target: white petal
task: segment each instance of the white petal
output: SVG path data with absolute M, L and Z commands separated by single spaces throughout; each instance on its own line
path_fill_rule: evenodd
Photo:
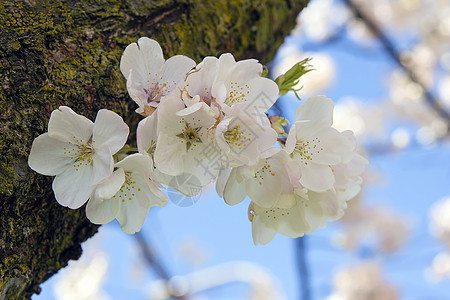
M 95 186 L 90 186 L 93 169 L 91 165 L 88 165 L 81 165 L 77 168 L 73 167 L 69 167 L 62 173 L 56 176 L 52 185 L 56 200 L 62 205 L 74 209 L 78 208 L 84 204 L 92 194 Z
M 132 177 L 135 182 L 137 188 L 141 188 L 142 193 L 137 192 L 136 197 L 143 207 L 147 206 L 147 205 L 151 206 L 155 206 L 164 207 L 168 202 L 166 195 L 160 190 L 148 179 L 138 175 L 133 174 Z
M 93 171 L 91 182 L 91 185 L 95 185 L 108 177 L 112 174 L 114 166 L 114 161 L 110 151 L 106 146 L 101 148 L 97 149 L 92 157 Z
M 118 202 L 120 207 L 116 217 L 121 225 L 121 229 L 128 234 L 133 234 L 139 231 L 142 227 L 144 223 L 150 207 L 150 205 L 142 206 L 140 201 L 137 199 L 133 199 L 131 200 L 127 200 L 122 203 Z
M 92 223 L 97 224 L 105 224 L 115 219 L 116 216 L 119 209 L 118 201 L 115 199 L 105 199 L 93 198 L 95 199 L 90 199 L 86 207 L 86 216 Z
M 187 73 L 196 66 L 196 63 L 190 58 L 183 55 L 176 55 L 169 58 L 164 64 L 162 71 L 162 77 L 160 82 L 160 86 L 166 84 L 162 90 L 163 95 L 165 95 L 172 91 L 180 81 L 185 79 Z
M 147 37 L 143 37 L 138 40 L 138 43 L 132 43 L 126 47 L 121 58 L 120 67 L 122 73 L 126 78 L 128 75 L 130 70 L 133 69 L 137 80 L 145 82 L 150 73 L 155 74 L 161 71 L 164 61 L 162 50 L 158 42 Z
M 59 109 L 54 110 L 51 115 L 48 126 L 48 133 L 50 137 L 64 141 L 70 142 L 75 144 L 87 143 L 92 136 L 93 126 L 94 128 L 94 123 L 85 117 L 77 114 L 70 108 L 65 106 L 60 106 Z
M 322 128 L 331 127 L 333 120 L 333 116 L 334 102 L 330 99 L 324 96 L 320 95 L 311 97 L 297 107 L 295 117 L 295 121 L 308 120 L 312 121 L 310 125 L 315 127 Z
M 306 165 L 305 164 L 301 164 L 302 177 L 300 178 L 300 182 L 304 187 L 313 191 L 319 192 L 323 192 L 333 187 L 335 181 L 334 176 L 330 167 L 328 166 L 314 164 L 310 164 Z
M 28 166 L 35 171 L 41 174 L 51 176 L 62 173 L 66 168 L 72 164 L 67 148 L 73 147 L 67 143 L 50 137 L 47 132 L 36 138 L 33 142 L 28 159 Z
M 277 84 L 273 81 L 267 78 L 262 77 L 258 77 L 253 79 L 246 83 L 249 87 L 249 93 L 246 97 L 246 104 L 254 108 L 256 112 L 264 113 L 273 105 L 278 98 L 279 94 L 279 90 Z
M 181 174 L 185 168 L 184 167 L 184 162 L 182 154 L 186 152 L 186 145 L 179 142 L 179 138 L 175 137 L 175 138 L 169 136 L 161 132 L 159 135 L 155 153 L 155 162 L 161 172 L 165 173 L 169 175 L 174 176 Z
M 221 198 L 223 198 L 225 186 L 231 173 L 232 169 L 227 167 L 224 167 L 220 169 L 218 177 L 216 183 L 216 191 Z
M 150 157 L 139 153 L 135 153 L 137 154 L 133 154 L 126 157 L 115 165 L 118 168 L 123 168 L 125 172 L 127 172 L 138 173 L 147 178 L 151 177 L 150 176 L 150 172 L 152 171 L 153 167 L 152 162 Z
M 153 114 L 140 121 L 137 128 L 136 139 L 137 137 L 137 146 L 139 153 L 146 154 L 151 147 L 152 143 L 156 143 L 157 139 L 157 116 L 158 114 L 156 110 Z
M 129 128 L 124 122 L 122 118 L 117 114 L 111 111 L 103 109 L 98 112 L 96 119 L 93 131 L 93 146 L 95 150 L 101 147 L 109 147 L 111 154 L 114 154 L 121 149 L 124 145 L 127 139 L 129 132 Z
M 165 184 L 175 189 L 182 194 L 188 197 L 192 197 L 198 195 L 202 190 L 202 186 L 200 180 L 196 176 L 192 174 L 185 173 L 175 176 L 171 176 L 168 178 L 164 178 Z
M 245 188 L 245 182 L 239 182 L 236 177 L 237 175 L 237 171 L 236 169 L 232 169 L 232 170 L 229 177 L 224 189 L 223 196 L 224 199 L 227 204 L 231 205 L 235 205 L 243 201 L 247 195 Z
M 272 228 L 267 226 L 261 221 L 260 216 L 256 216 L 253 218 L 252 225 L 252 231 L 253 241 L 255 245 L 258 245 L 258 243 L 265 245 L 272 241 L 276 234 L 276 230 Z
M 127 89 L 130 96 L 136 103 L 139 107 L 138 109 L 142 109 L 143 111 L 144 104 L 148 104 L 148 95 L 141 83 L 136 81 L 133 74 L 133 70 L 129 70 L 129 75 L 127 81 Z
M 119 191 L 123 184 L 125 180 L 125 174 L 123 169 L 121 168 L 120 168 L 115 171 L 109 177 L 104 180 L 98 185 L 97 186 L 95 190 L 95 198 L 98 199 L 109 199 L 111 198 Z

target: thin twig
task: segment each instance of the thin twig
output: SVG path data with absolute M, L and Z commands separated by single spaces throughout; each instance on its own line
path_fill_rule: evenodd
M 300 300 L 310 300 L 311 298 L 309 278 L 309 274 L 306 256 L 306 248 L 305 246 L 306 236 L 295 239 L 297 257 L 297 262 L 300 280 Z
M 407 74 L 411 81 L 419 85 L 424 92 L 425 98 L 428 103 L 440 116 L 446 120 L 450 120 L 450 114 L 442 107 L 438 101 L 434 96 L 417 76 L 412 69 L 404 63 L 401 59 L 401 55 L 395 48 L 393 44 L 378 25 L 374 22 L 351 0 L 344 0 L 352 12 L 355 17 L 360 19 L 380 42 L 381 44 L 389 55 L 406 74 Z

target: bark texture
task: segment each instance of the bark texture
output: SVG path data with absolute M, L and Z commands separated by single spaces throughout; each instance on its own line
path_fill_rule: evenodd
M 124 118 L 133 133 L 140 118 L 134 113 L 135 105 L 128 97 L 124 79 L 119 70 L 120 57 L 125 47 L 143 35 L 159 40 L 166 55 L 183 54 L 191 57 L 198 62 L 206 55 L 217 55 L 223 52 L 231 52 L 239 59 L 250 57 L 259 58 L 263 63 L 270 61 L 278 47 L 295 24 L 296 16 L 309 0 L 212 0 L 208 1 L 188 0 L 183 1 L 121 0 L 57 0 L 53 1 L 33 0 L 0 0 L 0 221 L 0 287 L 1 299 L 26 299 L 40 292 L 39 285 L 68 264 L 69 259 L 77 259 L 81 254 L 81 243 L 96 233 L 97 227 L 86 220 L 84 209 L 72 210 L 62 207 L 55 201 L 51 186 L 52 178 L 37 174 L 27 167 L 27 159 L 33 139 L 46 130 L 51 111 L 62 105 L 68 105 L 76 112 L 94 120 L 97 111 L 102 108 L 113 110 Z M 135 139 L 132 133 L 130 143 Z

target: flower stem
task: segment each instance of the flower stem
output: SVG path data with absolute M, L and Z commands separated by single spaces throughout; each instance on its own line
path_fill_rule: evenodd
M 116 154 L 124 152 L 126 153 L 129 152 L 137 152 L 138 150 L 138 148 L 129 147 L 125 147 L 121 149 L 116 153 Z

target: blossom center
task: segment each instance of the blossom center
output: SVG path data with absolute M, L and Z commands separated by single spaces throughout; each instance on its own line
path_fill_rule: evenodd
M 229 105 L 227 106 L 231 106 L 234 104 L 238 103 L 242 103 L 246 101 L 246 94 L 249 94 L 249 87 L 247 84 L 243 87 L 241 86 L 236 82 L 231 82 L 230 89 L 230 91 L 226 100 L 225 99 L 225 104 Z M 244 91 L 244 87 L 246 88 Z
M 240 150 L 244 147 L 246 147 L 248 143 L 252 140 L 250 136 L 252 135 L 251 133 L 247 133 L 242 130 L 240 125 L 238 125 L 231 128 L 224 132 L 224 138 L 227 143 L 230 147 L 231 148 L 236 148 Z
M 262 183 L 264 180 L 266 176 L 275 176 L 276 174 L 271 168 L 271 166 L 266 159 L 264 166 L 262 168 L 255 172 L 254 177 L 255 178 L 257 179 L 259 184 L 262 185 Z
M 92 144 L 93 144 L 92 137 L 86 143 L 81 139 L 77 139 L 74 135 L 73 137 L 76 141 L 76 143 L 68 142 L 69 146 L 64 147 L 64 154 L 70 155 L 70 159 L 74 161 L 73 164 L 75 171 L 78 171 L 81 166 L 87 166 L 92 164 L 92 158 L 95 151 Z
M 202 127 L 198 127 L 194 128 L 190 126 L 190 125 L 187 121 L 183 121 L 185 122 L 185 126 L 180 134 L 176 135 L 176 136 L 184 141 L 181 142 L 186 142 L 186 151 L 190 150 L 191 146 L 197 146 L 197 143 L 201 143 L 202 141 L 200 137 L 200 131 Z
M 324 149 L 320 145 L 321 142 L 319 138 L 315 138 L 310 141 L 298 141 L 291 156 L 296 158 L 306 165 L 308 165 L 308 161 L 313 161 L 313 157 L 315 154 L 319 154 Z
M 140 188 L 136 188 L 136 182 L 132 177 L 130 172 L 126 172 L 125 175 L 125 180 L 122 186 L 118 192 L 112 197 L 115 198 L 119 198 L 119 199 L 123 204 L 126 200 L 131 201 L 136 195 L 136 191 L 140 191 L 141 189 Z

